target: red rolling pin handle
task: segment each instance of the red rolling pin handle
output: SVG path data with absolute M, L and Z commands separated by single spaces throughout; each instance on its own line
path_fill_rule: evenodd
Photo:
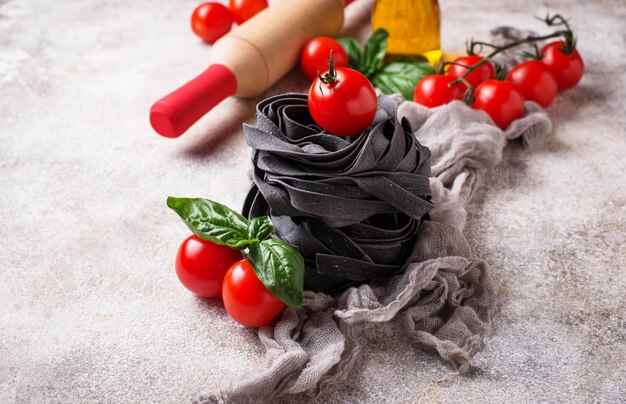
M 150 122 L 155 131 L 163 136 L 173 138 L 182 135 L 188 128 L 220 102 L 231 95 L 247 97 L 259 95 L 283 76 L 298 62 L 300 49 L 308 39 L 317 36 L 333 36 L 338 33 L 343 23 L 343 7 L 352 2 L 349 0 L 283 0 L 262 11 L 214 44 L 211 55 L 215 63 L 194 79 L 155 103 L 150 110 Z
M 160 135 L 171 138 L 179 137 L 194 123 L 216 105 L 229 96 L 234 95 L 237 89 L 237 80 L 231 70 L 221 64 L 214 64 L 198 76 L 158 101 L 150 109 L 150 121 L 153 128 Z

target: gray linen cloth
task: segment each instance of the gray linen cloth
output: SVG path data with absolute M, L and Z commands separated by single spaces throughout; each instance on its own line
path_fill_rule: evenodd
M 324 293 L 305 292 L 303 306 L 296 308 L 286 308 L 275 324 L 258 329 L 258 335 L 266 350 L 266 367 L 239 376 L 219 393 L 199 398 L 201 402 L 257 402 L 271 400 L 281 396 L 302 393 L 314 397 L 326 386 L 345 379 L 358 358 L 362 347 L 358 334 L 360 327 L 375 324 L 382 326 L 394 321 L 401 325 L 405 336 L 419 348 L 434 352 L 462 373 L 469 372 L 475 365 L 470 357 L 481 347 L 483 338 L 491 329 L 491 317 L 495 302 L 495 289 L 486 263 L 474 255 L 462 231 L 467 220 L 464 207 L 478 187 L 485 172 L 499 163 L 507 140 L 518 139 L 531 143 L 551 132 L 552 125 L 545 112 L 533 102 L 526 102 L 524 116 L 504 131 L 498 129 L 484 112 L 471 109 L 459 101 L 434 109 L 428 109 L 395 95 L 398 119 L 407 118 L 418 140 L 431 150 L 432 176 L 430 180 L 433 207 L 429 213 L 430 219 L 421 224 L 416 244 L 405 270 L 382 283 L 371 283 L 349 288 L 334 298 Z

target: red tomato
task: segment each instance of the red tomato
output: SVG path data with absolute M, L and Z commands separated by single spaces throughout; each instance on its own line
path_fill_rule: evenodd
M 376 113 L 377 103 L 376 93 L 372 85 L 366 77 L 358 71 L 347 68 L 332 69 L 325 77 L 331 77 L 325 82 L 316 77 L 310 88 L 308 98 L 308 106 L 311 114 L 316 123 L 326 131 L 338 136 L 351 136 L 358 135 L 371 124 Z
M 191 26 L 194 33 L 204 41 L 211 44 L 230 31 L 233 21 L 233 15 L 224 5 L 217 3 L 207 2 L 199 5 L 194 11 L 191 18 Z
M 235 262 L 241 260 L 242 256 L 240 252 L 225 246 L 201 239 L 194 234 L 183 241 L 179 248 L 176 259 L 176 272 L 179 279 L 186 288 L 195 294 L 202 297 L 219 297 L 221 293 L 222 281 L 229 267 Z
M 512 121 L 521 117 L 524 112 L 524 99 L 522 94 L 516 89 L 515 85 L 509 82 L 501 81 L 491 79 L 485 81 L 476 88 L 473 108 L 485 111 L 502 130 L 506 129 Z
M 227 311 L 232 318 L 239 323 L 247 327 L 260 327 L 267 324 L 277 317 L 283 309 L 284 303 L 274 296 L 263 284 L 258 278 L 251 264 L 246 258 L 233 264 L 225 275 L 222 290 L 222 294 L 224 305 Z
M 234 19 L 237 24 L 241 24 L 269 6 L 267 0 L 229 0 L 229 7 L 232 12 L 234 16 Z
M 542 63 L 546 65 L 552 72 L 558 84 L 559 90 L 566 90 L 576 85 L 580 80 L 584 72 L 584 63 L 577 50 L 569 54 L 564 54 L 564 43 L 560 41 L 556 41 L 548 44 L 542 48 L 539 54 L 542 58 Z
M 539 61 L 535 60 L 529 60 L 514 67 L 507 75 L 507 80 L 515 84 L 517 88 L 523 95 L 525 100 L 530 100 L 536 102 L 544 108 L 547 108 L 553 101 L 557 93 L 558 85 L 556 80 L 548 67 Z
M 346 52 L 339 42 L 331 38 L 325 37 L 317 37 L 306 43 L 301 54 L 301 66 L 303 71 L 309 79 L 313 80 L 317 77 L 318 73 L 328 72 L 330 51 L 333 50 L 333 55 L 335 67 L 348 67 L 349 63 L 349 58 Z
M 436 107 L 450 102 L 454 100 L 458 100 L 462 98 L 464 91 L 464 86 L 457 84 L 451 87 L 448 85 L 457 79 L 451 76 L 438 74 L 434 74 L 423 77 L 417 84 L 414 91 L 414 100 L 415 102 L 430 108 Z
M 472 66 L 483 60 L 484 58 L 479 56 L 471 55 L 469 56 L 460 57 L 454 60 L 454 64 L 450 65 L 447 74 L 455 78 L 456 79 L 461 77 L 468 71 L 467 67 Z M 485 80 L 492 79 L 495 77 L 495 68 L 491 62 L 487 62 L 470 73 L 465 79 L 474 89 Z M 465 91 L 466 86 L 462 85 L 462 86 Z

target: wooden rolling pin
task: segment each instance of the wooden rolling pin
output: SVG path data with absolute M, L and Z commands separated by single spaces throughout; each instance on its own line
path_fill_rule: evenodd
M 221 101 L 229 96 L 252 97 L 262 93 L 281 78 L 297 64 L 302 47 L 310 39 L 317 36 L 336 36 L 343 24 L 343 6 L 351 0 L 281 0 L 261 12 L 217 41 L 212 48 L 212 64 L 201 74 L 173 92 L 156 102 L 150 110 L 150 122 L 155 131 L 165 137 L 177 137 L 183 134 L 189 127 Z

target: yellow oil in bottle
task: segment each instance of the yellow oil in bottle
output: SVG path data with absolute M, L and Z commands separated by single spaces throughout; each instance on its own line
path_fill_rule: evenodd
M 385 28 L 389 33 L 387 53 L 391 59 L 404 58 L 414 58 L 424 56 L 433 64 L 441 57 L 440 42 L 440 16 L 438 0 L 376 0 L 372 16 L 372 27 L 374 31 L 379 28 Z

